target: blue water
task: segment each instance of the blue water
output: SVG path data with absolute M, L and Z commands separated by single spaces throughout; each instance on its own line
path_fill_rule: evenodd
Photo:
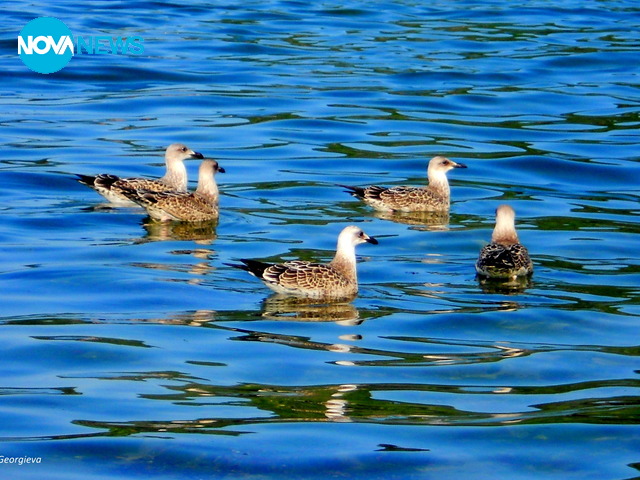
M 640 7 L 634 1 L 431 2 L 358 0 L 351 2 L 192 2 L 186 7 L 166 2 L 2 3 L 0 127 L 0 335 L 0 457 L 34 457 L 40 464 L 0 464 L 2 477 L 64 479 L 180 478 L 555 479 L 640 479 L 640 274 L 639 243 Z M 73 180 L 73 173 L 161 176 L 165 146 L 179 141 L 220 161 L 221 217 L 217 228 L 153 224 L 136 208 L 105 208 L 98 195 Z M 359 246 L 360 295 L 352 303 L 320 306 L 277 302 L 258 280 L 224 265 L 239 258 L 328 260 L 338 233 L 346 224 L 358 224 L 381 244 Z M 143 36 L 145 55 L 76 55 L 62 71 L 47 76 L 28 71 L 16 54 L 16 33 L 32 18 L 49 15 L 61 19 L 76 35 Z M 449 219 L 381 216 L 342 192 L 335 184 L 423 184 L 427 160 L 438 153 L 467 164 L 469 169 L 450 171 L 453 200 Z M 472 270 L 479 250 L 490 239 L 497 204 L 513 205 L 520 237 L 531 253 L 536 271 L 531 281 L 519 288 L 479 283 Z M 195 182 L 198 162 L 188 162 L 190 177 Z

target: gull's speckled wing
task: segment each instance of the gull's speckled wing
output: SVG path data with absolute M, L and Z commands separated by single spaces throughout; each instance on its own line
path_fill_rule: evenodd
M 123 189 L 124 194 L 133 201 L 144 207 L 152 217 L 162 221 L 173 220 L 195 222 L 217 220 L 219 213 L 218 207 L 205 197 L 196 193 L 169 191 L 156 191 Z
M 431 189 L 419 187 L 401 186 L 387 188 L 375 185 L 365 188 L 352 187 L 340 185 L 349 189 L 349 193 L 356 197 L 361 199 L 366 203 L 379 210 L 388 211 L 437 211 L 446 210 L 450 207 L 448 198 Z
M 304 291 L 315 291 L 338 292 L 350 287 L 350 282 L 341 274 L 329 265 L 302 261 L 293 261 L 282 264 L 276 264 L 271 266 L 264 271 L 261 278 L 268 283 L 275 284 L 284 289 L 293 291 L 297 290 Z
M 175 187 L 166 184 L 159 180 L 140 178 L 125 178 L 117 181 L 112 184 L 111 189 L 121 194 L 123 189 L 130 189 L 151 191 L 155 192 L 159 192 L 175 190 Z
M 77 175 L 79 182 L 92 188 L 101 195 L 113 203 L 133 202 L 124 191 L 127 190 L 168 191 L 176 189 L 166 184 L 159 180 L 140 178 L 121 178 L 115 175 L 109 174 L 99 174 L 94 176 L 81 175 Z
M 449 204 L 448 199 L 438 195 L 434 191 L 422 188 L 403 186 L 399 186 L 381 190 L 377 195 L 385 205 L 394 210 L 425 210 L 441 210 L 449 208 Z

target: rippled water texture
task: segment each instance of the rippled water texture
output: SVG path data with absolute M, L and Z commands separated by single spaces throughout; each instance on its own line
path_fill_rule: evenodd
M 269 2 L 212 3 L 112 2 L 3 3 L 0 103 L 0 278 L 1 284 L 0 457 L 40 457 L 39 464 L 0 464 L 2 478 L 286 478 L 449 479 L 472 478 L 616 480 L 640 478 L 639 214 L 640 6 L 630 0 L 585 2 Z M 138 208 L 106 208 L 97 194 L 73 180 L 73 173 L 162 176 L 164 147 L 177 141 L 218 160 L 227 173 L 219 176 L 222 214 L 218 226 L 159 225 L 151 223 Z M 356 223 L 381 244 L 359 246 L 360 295 L 352 303 L 324 305 L 281 301 L 253 277 L 225 265 L 241 258 L 330 260 L 339 230 Z M 16 33 L 32 18 L 47 15 L 62 19 L 76 35 L 143 36 L 144 56 L 76 55 L 62 71 L 47 76 L 28 71 L 16 54 Z M 467 164 L 469 169 L 451 171 L 452 204 L 449 218 L 377 214 L 334 185 L 424 184 L 426 162 L 437 153 Z M 533 279 L 522 285 L 485 284 L 476 280 L 473 265 L 480 249 L 490 239 L 496 207 L 503 202 L 515 207 L 519 234 L 536 264 Z M 193 185 L 198 161 L 187 162 Z

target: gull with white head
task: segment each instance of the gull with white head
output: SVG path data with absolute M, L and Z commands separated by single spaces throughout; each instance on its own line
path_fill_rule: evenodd
M 124 189 L 142 189 L 150 191 L 186 191 L 188 179 L 184 160 L 193 158 L 198 159 L 204 159 L 202 154 L 194 151 L 182 143 L 175 143 L 166 148 L 165 154 L 166 172 L 161 179 L 131 178 L 123 178 L 110 174 L 101 174 L 92 176 L 77 174 L 79 182 L 88 186 L 104 197 L 110 202 L 117 205 L 131 205 L 135 204 L 124 193 Z
M 443 156 L 436 156 L 430 160 L 427 171 L 428 183 L 426 187 L 399 186 L 395 187 L 370 186 L 365 188 L 343 185 L 337 185 L 347 189 L 347 193 L 363 201 L 367 204 L 380 211 L 418 212 L 431 211 L 445 211 L 449 209 L 450 203 L 450 189 L 446 173 L 453 168 L 468 168 L 465 164 L 455 162 Z
M 200 222 L 217 220 L 219 215 L 219 192 L 215 177 L 215 173 L 225 173 L 224 169 L 218 165 L 217 160 L 205 159 L 201 164 L 199 170 L 198 188 L 193 192 L 171 190 L 167 191 L 153 191 L 142 189 L 123 188 L 123 192 L 126 197 L 144 208 L 153 219 L 161 221 L 173 221 Z
M 496 221 L 491 240 L 489 244 L 482 248 L 475 266 L 477 272 L 480 276 L 499 279 L 512 279 L 533 274 L 533 265 L 526 248 L 520 243 L 515 227 L 515 211 L 508 205 L 500 205 L 496 211 Z
M 242 264 L 227 264 L 230 266 L 244 270 L 260 279 L 272 290 L 281 294 L 321 299 L 349 299 L 355 297 L 358 291 L 355 248 L 359 244 L 365 243 L 377 244 L 378 240 L 367 235 L 363 230 L 356 226 L 348 226 L 342 230 L 338 238 L 336 253 L 332 261 L 326 264 L 303 261 L 292 261 L 279 264 L 273 264 L 247 259 L 241 259 Z

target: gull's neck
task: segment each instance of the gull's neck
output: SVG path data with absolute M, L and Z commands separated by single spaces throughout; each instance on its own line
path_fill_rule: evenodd
M 219 190 L 213 172 L 208 171 L 200 174 L 196 191 L 196 193 L 206 198 L 212 203 L 217 203 L 219 198 Z
M 341 236 L 338 240 L 336 253 L 333 260 L 328 264 L 345 276 L 349 280 L 354 283 L 357 283 L 356 262 L 355 247 L 350 236 Z
M 431 190 L 448 199 L 450 195 L 450 189 L 448 179 L 445 171 L 433 170 L 428 170 L 428 179 L 429 181 L 427 189 Z
M 514 218 L 508 216 L 504 217 L 498 216 L 494 230 L 492 234 L 492 242 L 503 244 L 513 244 L 520 243 L 515 229 Z
M 179 191 L 186 191 L 188 183 L 187 170 L 182 160 L 178 160 L 166 159 L 167 172 L 160 180 L 162 182 L 174 188 Z

